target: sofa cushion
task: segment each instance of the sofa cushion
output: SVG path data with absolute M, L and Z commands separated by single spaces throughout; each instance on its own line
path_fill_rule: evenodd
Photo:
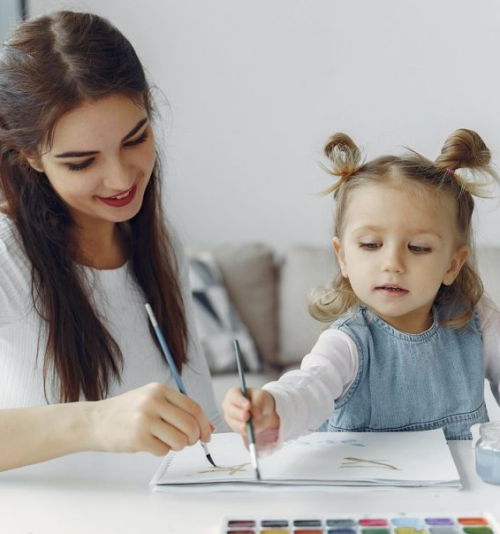
M 310 350 L 316 342 L 324 326 L 309 315 L 308 308 L 308 296 L 311 290 L 320 285 L 324 285 L 338 273 L 338 265 L 332 247 L 294 246 L 288 250 L 283 260 L 281 270 L 279 308 L 280 332 L 280 339 L 279 361 L 282 366 L 297 365 Z
M 247 243 L 245 244 L 219 246 L 211 249 L 219 267 L 230 298 L 254 340 L 265 363 L 271 364 L 276 361 L 277 347 L 277 293 L 276 270 L 273 251 L 266 245 L 259 243 Z
M 241 348 L 242 358 L 246 369 L 259 372 L 262 368 L 262 363 L 254 342 L 245 326 L 238 315 L 227 294 L 226 289 L 216 262 L 212 254 L 208 252 L 202 252 L 191 256 L 189 263 L 190 280 L 193 295 L 195 320 L 201 343 L 205 353 L 210 370 L 215 373 L 236 371 L 236 365 L 233 340 L 238 339 Z

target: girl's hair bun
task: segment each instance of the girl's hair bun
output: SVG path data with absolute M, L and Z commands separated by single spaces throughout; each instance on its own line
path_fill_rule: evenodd
M 346 134 L 339 132 L 329 137 L 324 147 L 324 153 L 328 159 L 327 164 L 321 164 L 324 170 L 331 175 L 341 178 L 331 186 L 321 193 L 325 194 L 335 193 L 346 180 L 353 174 L 359 170 L 362 165 L 361 156 L 361 152 L 351 138 Z
M 498 184 L 499 180 L 497 172 L 491 165 L 491 153 L 482 138 L 475 131 L 466 129 L 458 129 L 447 138 L 438 157 L 434 163 L 435 168 L 452 174 L 463 189 L 476 196 L 486 197 L 491 196 L 490 190 L 492 185 Z M 454 172 L 459 168 L 459 173 Z
M 329 161 L 330 168 L 325 169 L 332 175 L 342 177 L 347 177 L 357 171 L 361 165 L 361 154 L 358 148 L 351 138 L 347 135 L 339 132 L 330 136 L 325 145 L 324 152 Z
M 458 129 L 447 138 L 441 150 L 441 153 L 435 162 L 435 166 L 442 169 L 457 169 L 461 168 L 476 169 L 482 169 L 490 164 L 491 156 L 490 151 L 480 136 L 474 131 L 466 129 Z

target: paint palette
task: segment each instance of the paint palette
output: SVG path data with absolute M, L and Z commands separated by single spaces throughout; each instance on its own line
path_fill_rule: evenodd
M 399 514 L 375 516 L 371 517 L 365 516 L 354 517 L 349 515 L 341 516 L 336 515 L 317 517 L 288 518 L 284 517 L 268 518 L 226 518 L 223 525 L 222 534 L 500 534 L 499 528 L 491 514 L 456 514 L 450 515 L 433 513 L 425 515 L 414 516 Z

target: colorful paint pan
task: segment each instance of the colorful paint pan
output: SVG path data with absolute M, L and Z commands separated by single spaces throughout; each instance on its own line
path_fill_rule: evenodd
M 319 517 L 312 516 L 306 517 L 265 517 L 229 518 L 225 519 L 222 527 L 221 534 L 500 534 L 500 528 L 491 514 L 484 513 L 480 514 L 427 514 L 422 516 L 399 514 L 381 514 L 373 517 L 365 516 L 336 516 L 332 514 Z

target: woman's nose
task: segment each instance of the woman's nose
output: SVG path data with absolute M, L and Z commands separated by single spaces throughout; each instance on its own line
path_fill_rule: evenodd
M 127 191 L 133 184 L 134 178 L 132 170 L 123 158 L 115 158 L 107 164 L 105 171 L 104 184 L 107 188 L 118 191 Z

